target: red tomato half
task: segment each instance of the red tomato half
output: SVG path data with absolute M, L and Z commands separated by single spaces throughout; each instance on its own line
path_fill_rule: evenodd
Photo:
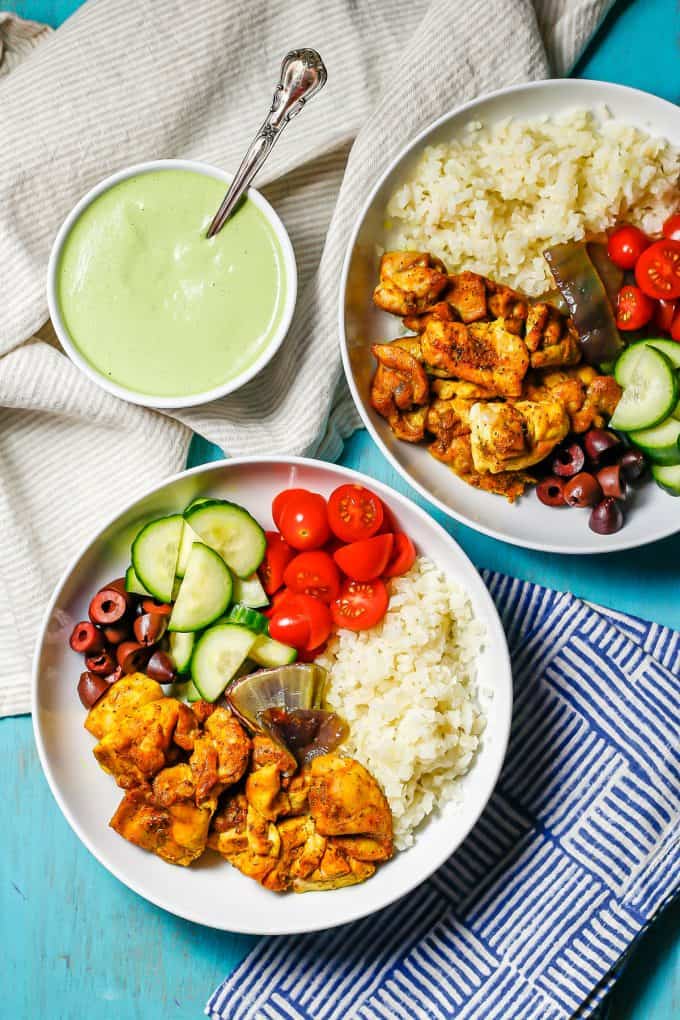
M 335 561 L 346 576 L 356 581 L 369 581 L 382 575 L 389 561 L 394 541 L 393 534 L 381 534 L 369 539 L 349 544 L 336 551 L 334 555 Z
M 416 552 L 414 544 L 406 534 L 402 533 L 398 533 L 394 535 L 394 543 L 392 553 L 386 568 L 383 572 L 383 576 L 388 577 L 400 576 L 410 570 L 416 558 Z
M 308 490 L 297 488 L 291 488 L 280 491 L 274 499 L 272 503 L 272 518 L 277 528 L 280 528 L 280 520 L 283 510 L 289 499 L 311 494 Z
M 324 644 L 330 633 L 332 625 L 331 613 L 327 606 L 318 599 L 308 595 L 288 592 L 285 599 L 270 618 L 269 631 L 271 637 L 301 650 L 310 651 Z
M 369 538 L 379 531 L 384 515 L 382 503 L 376 495 L 362 485 L 346 484 L 338 487 L 331 495 L 328 502 L 328 516 L 331 529 L 336 536 L 346 542 L 352 542 Z
M 270 606 L 260 611 L 265 615 L 270 618 L 282 609 L 283 609 L 286 603 L 294 595 L 287 588 L 283 588 L 273 595 Z
M 389 600 L 387 589 L 383 581 L 358 582 L 348 579 L 342 586 L 339 596 L 331 606 L 334 621 L 337 627 L 357 631 L 367 630 L 376 625 L 386 613 Z
M 275 531 L 265 531 L 266 547 L 265 556 L 257 571 L 266 593 L 271 596 L 284 584 L 284 573 L 286 566 L 294 556 L 293 551 L 280 534 Z
M 287 566 L 284 575 L 284 582 L 292 592 L 310 595 L 320 599 L 325 603 L 329 603 L 337 597 L 340 586 L 340 579 L 337 567 L 331 556 L 326 552 L 319 550 L 303 552 L 293 558 Z
M 310 625 L 306 617 L 291 606 L 288 608 L 284 608 L 275 613 L 270 619 L 269 630 L 270 636 L 275 640 L 298 649 L 306 648 L 310 641 Z
M 680 241 L 665 239 L 654 243 L 642 253 L 635 267 L 635 276 L 638 285 L 650 298 L 672 300 L 680 297 Z
M 664 238 L 680 241 L 680 213 L 676 213 L 668 218 L 664 224 L 662 230 Z
M 289 497 L 285 502 L 281 511 L 279 525 L 281 533 L 290 546 L 299 551 L 321 548 L 328 539 L 329 533 L 328 513 L 325 499 L 318 494 L 302 490 Z
M 644 233 L 634 226 L 624 225 L 613 231 L 608 240 L 608 256 L 620 268 L 626 270 L 633 269 L 638 259 L 642 253 L 651 243 Z
M 639 329 L 650 321 L 655 310 L 655 302 L 644 293 L 639 287 L 628 285 L 621 288 L 617 296 L 616 315 L 616 326 L 623 331 Z
M 666 333 L 670 333 L 676 309 L 676 302 L 672 301 L 667 301 L 662 299 L 657 302 L 653 318 L 654 324 L 662 331 Z

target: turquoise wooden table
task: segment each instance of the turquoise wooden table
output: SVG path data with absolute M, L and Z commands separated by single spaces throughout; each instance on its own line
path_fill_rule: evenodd
M 0 1017 L 15 1020 L 69 1020 L 86 1017 L 90 1020 L 186 1020 L 200 1016 L 209 993 L 253 944 L 250 938 L 208 930 L 178 919 L 146 903 L 115 880 L 82 847 L 59 812 L 43 778 L 33 743 L 29 717 L 0 720 L 4 817 L 0 839 Z M 446 520 L 434 511 L 476 563 L 556 587 L 680 628 L 678 574 L 680 535 L 636 552 L 590 558 L 549 556 L 504 545 Z M 676 0 L 621 0 L 574 72 L 581 77 L 605 79 L 643 88 L 677 102 L 680 90 L 678 51 L 680 20 Z M 680 902 L 661 917 L 641 940 L 609 1003 L 609 1020 L 672 1020 L 680 1017 Z M 420 501 L 395 474 L 363 430 L 348 442 L 341 462 L 385 481 Z M 10 0 L 9 6 L 22 15 L 58 25 L 79 5 L 78 0 Z M 192 465 L 220 457 L 220 451 L 196 439 L 189 458 Z

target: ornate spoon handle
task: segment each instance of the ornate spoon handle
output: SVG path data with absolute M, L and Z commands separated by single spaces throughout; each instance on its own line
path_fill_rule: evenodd
M 279 79 L 268 115 L 250 145 L 228 190 L 226 195 L 207 232 L 208 239 L 219 232 L 234 210 L 241 197 L 261 168 L 286 125 L 325 84 L 327 77 L 326 68 L 319 54 L 313 48 L 290 51 L 283 60 Z

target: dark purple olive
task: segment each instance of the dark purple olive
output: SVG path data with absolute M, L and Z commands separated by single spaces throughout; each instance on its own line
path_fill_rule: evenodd
M 623 500 L 627 499 L 628 491 L 628 484 L 621 468 L 620 464 L 613 464 L 602 468 L 597 473 L 597 479 L 605 496 L 608 496 Z
M 602 490 L 598 481 L 593 475 L 587 472 L 580 472 L 565 483 L 563 491 L 564 500 L 569 506 L 582 508 L 595 505 L 602 499 Z
M 75 626 L 72 632 L 69 643 L 71 648 L 75 651 L 84 654 L 94 654 L 102 650 L 105 644 L 103 635 L 91 621 L 82 621 Z
M 125 579 L 124 577 L 120 577 L 115 579 L 103 586 L 105 589 L 111 588 L 119 591 L 126 596 L 130 594 L 127 591 Z
M 174 681 L 176 677 L 176 671 L 173 662 L 167 654 L 161 651 L 156 650 L 148 661 L 146 668 L 147 675 L 161 684 L 168 684 Z
M 105 678 L 90 671 L 86 671 L 81 674 L 77 688 L 78 694 L 82 704 L 85 708 L 90 709 L 109 688 L 109 684 Z
M 615 533 L 619 531 L 623 525 L 623 513 L 620 505 L 618 501 L 612 497 L 607 496 L 595 506 L 590 516 L 589 523 L 591 530 L 599 534 L 606 535 Z
M 166 603 L 162 603 L 152 598 L 145 598 L 141 604 L 143 612 L 148 613 L 153 613 L 164 616 L 169 616 L 172 611 L 172 605 Z
M 118 645 L 124 641 L 129 640 L 131 636 L 131 632 L 129 624 L 127 620 L 123 620 L 121 623 L 103 627 L 103 633 L 105 638 L 110 645 Z
M 141 614 L 135 619 L 134 626 L 134 633 L 137 641 L 146 646 L 154 645 L 159 642 L 167 629 L 168 617 L 154 612 Z
M 144 670 L 149 656 L 149 649 L 140 643 L 132 641 L 127 641 L 119 645 L 116 650 L 116 656 L 118 664 L 127 675 Z
M 85 663 L 88 671 L 103 677 L 115 670 L 116 666 L 116 662 L 112 654 L 107 650 L 103 650 L 90 655 L 86 656 Z
M 125 615 L 130 605 L 129 594 L 120 592 L 117 588 L 103 588 L 92 598 L 89 608 L 89 615 L 92 622 L 103 626 L 119 623 Z
M 124 674 L 121 666 L 117 666 L 114 671 L 106 676 L 105 679 L 110 685 L 118 681 Z
M 552 461 L 552 469 L 554 474 L 561 477 L 572 477 L 582 470 L 585 462 L 585 457 L 582 447 L 577 443 L 572 443 L 567 446 L 559 448 L 554 455 Z
M 596 464 L 614 453 L 621 444 L 621 440 L 613 433 L 609 431 L 601 429 L 593 428 L 586 433 L 583 440 L 585 451 L 590 460 Z
M 536 490 L 539 499 L 546 505 L 555 507 L 564 505 L 563 486 L 563 482 L 559 477 L 549 476 L 537 483 Z
M 624 478 L 631 483 L 642 477 L 647 467 L 645 459 L 642 453 L 637 450 L 629 449 L 624 452 L 619 461 Z

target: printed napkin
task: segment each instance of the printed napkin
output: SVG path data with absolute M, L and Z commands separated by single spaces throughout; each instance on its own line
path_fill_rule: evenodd
M 391 907 L 360 922 L 322 933 L 263 939 L 211 997 L 205 1013 L 218 1020 L 562 1020 L 590 1017 L 615 980 L 617 964 L 643 929 L 680 887 L 680 634 L 652 623 L 588 605 L 573 596 L 488 572 L 484 577 L 503 619 L 513 662 L 515 704 L 509 749 L 497 789 L 477 825 L 459 850 L 425 883 Z
M 333 460 L 359 420 L 341 376 L 337 326 L 338 282 L 348 237 L 361 203 L 384 166 L 417 131 L 455 105 L 502 86 L 566 73 L 605 13 L 611 0 L 392 0 L 382 3 L 305 0 L 161 0 L 90 0 L 59 29 L 45 37 L 5 15 L 0 18 L 0 546 L 0 640 L 7 665 L 0 680 L 0 716 L 27 711 L 31 655 L 42 616 L 54 583 L 87 536 L 133 497 L 183 467 L 192 428 L 232 455 L 312 453 Z M 300 45 L 317 47 L 328 65 L 328 85 L 286 132 L 256 183 L 279 212 L 290 233 L 298 261 L 300 288 L 296 315 L 286 343 L 270 367 L 231 397 L 171 416 L 127 405 L 100 390 L 75 368 L 46 332 L 45 272 L 50 247 L 60 222 L 79 198 L 101 178 L 126 165 L 156 157 L 190 157 L 234 170 L 269 106 L 282 55 Z

